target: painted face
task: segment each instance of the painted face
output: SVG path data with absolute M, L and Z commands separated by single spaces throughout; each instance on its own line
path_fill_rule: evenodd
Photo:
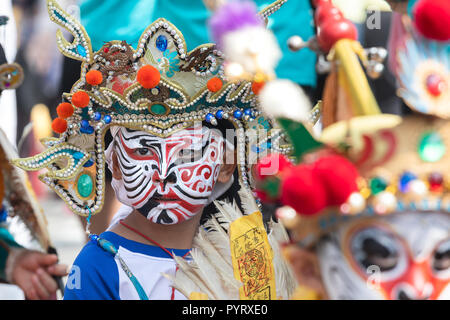
M 450 299 L 450 218 L 447 214 L 409 212 L 371 219 L 364 218 L 359 221 L 353 221 L 339 227 L 337 231 L 320 242 L 317 249 L 323 281 L 330 299 Z
M 224 152 L 224 139 L 218 130 L 212 130 L 199 124 L 175 133 L 167 138 L 161 138 L 142 131 L 135 131 L 125 128 L 120 128 L 114 139 L 115 145 L 114 150 L 117 156 L 122 176 L 122 181 L 113 180 L 113 186 L 119 201 L 134 208 L 148 219 L 155 223 L 166 224 L 175 224 L 187 220 L 200 213 L 208 203 L 219 174 Z

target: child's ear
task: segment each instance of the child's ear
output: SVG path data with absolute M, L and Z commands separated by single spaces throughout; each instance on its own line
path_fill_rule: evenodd
M 112 157 L 113 167 L 112 174 L 113 178 L 117 180 L 121 180 L 122 178 L 122 173 L 119 166 L 117 155 L 114 151 Z
M 228 149 L 224 152 L 223 161 L 223 163 L 220 170 L 218 178 L 218 182 L 223 183 L 225 183 L 229 181 L 233 175 L 234 172 L 236 168 L 236 152 Z

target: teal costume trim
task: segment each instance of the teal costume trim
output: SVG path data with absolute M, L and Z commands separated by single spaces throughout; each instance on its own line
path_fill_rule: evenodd
M 212 41 L 208 35 L 207 22 L 211 14 L 202 1 L 170 0 L 142 0 L 138 1 L 130 0 L 83 0 L 80 5 L 81 21 L 90 37 L 94 52 L 99 50 L 105 42 L 113 40 L 125 40 L 135 48 L 142 33 L 147 26 L 159 18 L 165 18 L 178 28 L 183 34 L 186 42 L 191 50 L 202 44 Z M 315 87 L 317 79 L 315 70 L 316 54 L 307 48 L 297 52 L 292 52 L 288 49 L 287 40 L 294 35 L 298 35 L 306 41 L 313 36 L 315 32 L 312 9 L 309 0 L 289 1 L 274 14 L 268 18 L 268 26 L 274 33 L 283 52 L 283 56 L 276 70 L 277 77 L 289 79 L 302 85 Z M 262 0 L 254 0 L 260 9 L 274 1 Z
M 149 299 L 143 288 L 137 279 L 126 264 L 124 260 L 122 259 L 118 253 L 118 249 L 110 241 L 101 238 L 96 235 L 91 235 L 90 238 L 94 241 L 104 250 L 109 253 L 114 257 L 117 257 L 123 270 L 130 280 L 135 288 L 139 296 L 140 300 L 149 300 Z
M 1 241 L 9 247 L 20 248 L 22 248 L 14 239 L 13 237 L 6 227 L 4 227 L 0 226 L 0 241 Z M 8 256 L 8 251 L 2 246 L 0 246 L 0 278 L 4 279 L 6 278 L 5 271 L 6 263 Z
M 408 3 L 408 13 L 412 18 L 413 10 L 414 5 L 419 1 L 417 0 L 409 0 Z

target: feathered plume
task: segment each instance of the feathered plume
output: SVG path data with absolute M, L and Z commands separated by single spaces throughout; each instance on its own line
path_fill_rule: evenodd
M 225 67 L 225 72 L 229 77 L 236 78 L 240 78 L 246 75 L 247 80 L 253 80 L 252 77 L 258 74 L 273 77 L 275 68 L 281 56 L 281 52 L 276 39 L 272 32 L 266 29 L 264 22 L 258 14 L 256 5 L 251 1 L 230 1 L 219 7 L 209 22 L 209 26 L 214 40 L 226 56 L 228 66 Z
M 230 300 L 239 300 L 239 289 L 243 284 L 235 279 L 231 259 L 229 231 L 230 224 L 235 220 L 259 210 L 257 205 L 249 190 L 242 187 L 239 192 L 242 202 L 244 213 L 241 212 L 236 204 L 222 201 L 215 201 L 218 212 L 203 225 L 199 229 L 194 239 L 191 254 L 192 260 L 188 262 L 180 258 L 175 258 L 180 268 L 175 276 L 164 275 L 172 280 L 174 287 L 187 297 L 190 297 L 192 293 L 199 292 L 207 294 L 209 299 Z M 281 255 L 278 241 L 287 242 L 287 233 L 280 224 L 274 223 L 270 225 L 272 229 L 268 236 L 269 242 L 272 248 L 274 256 L 273 260 L 277 292 L 277 296 L 287 300 L 296 288 L 296 282 L 291 271 Z

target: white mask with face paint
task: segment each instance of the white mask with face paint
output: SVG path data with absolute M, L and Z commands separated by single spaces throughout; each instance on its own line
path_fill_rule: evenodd
M 450 244 L 450 218 L 448 214 L 428 212 L 404 212 L 371 219 L 367 218 L 356 219 L 340 226 L 330 237 L 322 239 L 318 244 L 317 251 L 323 281 L 330 299 L 450 299 L 450 264 L 449 260 Z
M 135 209 L 154 223 L 167 224 L 175 224 L 189 219 L 202 212 L 204 207 L 225 192 L 234 183 L 232 179 L 224 184 L 217 183 L 226 144 L 229 149 L 231 144 L 225 142 L 220 132 L 203 126 L 199 124 L 175 133 L 166 138 L 161 138 L 142 131 L 134 131 L 121 127 L 115 127 L 111 129 L 114 139 L 106 153 L 106 158 L 109 168 L 113 168 L 112 156 L 116 154 L 123 179 L 112 179 L 112 186 L 119 201 L 124 204 Z

